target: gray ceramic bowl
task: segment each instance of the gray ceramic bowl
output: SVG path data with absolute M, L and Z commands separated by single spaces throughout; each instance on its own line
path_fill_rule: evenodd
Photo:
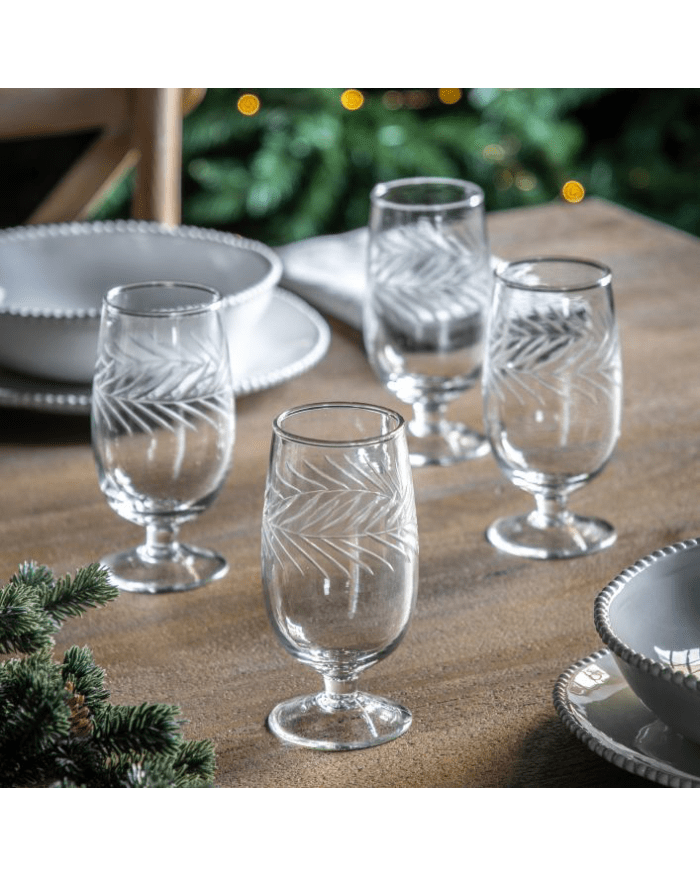
M 700 745 L 700 539 L 691 539 L 667 547 L 644 557 L 624 571 L 602 590 L 595 601 L 594 620 L 599 635 L 612 652 L 626 681 L 642 702 L 668 726 Z
M 224 297 L 224 318 L 227 324 L 233 369 L 242 360 L 254 334 L 253 329 L 270 302 L 272 290 L 281 277 L 282 265 L 279 256 L 265 245 L 232 234 L 188 226 L 170 227 L 150 222 L 120 221 L 112 222 L 74 223 L 21 227 L 0 232 L 0 365 L 26 374 L 61 381 L 90 383 L 93 372 L 103 294 L 116 285 L 152 280 L 183 280 L 215 287 Z

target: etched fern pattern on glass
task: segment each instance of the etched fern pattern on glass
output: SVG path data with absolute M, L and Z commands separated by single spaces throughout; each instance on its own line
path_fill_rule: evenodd
M 230 463 L 234 437 L 232 417 L 232 397 L 227 359 L 221 357 L 216 334 L 200 339 L 181 332 L 177 345 L 164 347 L 160 337 L 120 333 L 113 337 L 107 337 L 98 357 L 93 385 L 96 455 L 102 488 L 112 508 L 135 523 L 146 524 L 164 513 L 173 514 L 182 522 L 208 507 L 220 490 Z
M 369 279 L 373 294 L 369 317 L 373 323 L 367 335 L 371 338 L 369 355 L 381 379 L 402 400 L 410 404 L 422 399 L 426 392 L 437 389 L 455 397 L 474 383 L 480 374 L 483 355 L 483 329 L 492 285 L 487 251 L 470 229 L 458 225 L 450 232 L 441 224 L 437 226 L 426 216 L 411 224 L 394 227 L 373 236 L 369 265 Z
M 517 482 L 572 486 L 595 475 L 608 461 L 619 434 L 621 401 L 621 376 L 620 353 L 614 316 L 610 309 L 593 307 L 573 294 L 559 310 L 543 301 L 520 302 L 516 291 L 510 312 L 496 311 L 488 368 L 487 430 L 496 447 L 497 458 Z
M 352 452 L 321 456 L 313 460 L 278 460 L 270 475 L 263 526 L 263 565 L 276 626 L 285 644 L 304 661 L 321 668 L 347 663 L 350 674 L 371 663 L 397 645 L 406 627 L 413 604 L 417 533 L 412 487 L 394 471 L 381 469 Z
M 110 568 L 112 583 L 121 588 L 144 593 L 188 589 L 224 575 L 228 566 L 225 558 L 213 551 L 179 543 L 178 527 L 210 507 L 223 486 L 231 463 L 235 432 L 235 407 L 227 339 L 220 315 L 221 296 L 214 290 L 193 284 L 170 282 L 150 282 L 111 289 L 103 305 L 92 394 L 92 444 L 100 486 L 111 508 L 122 517 L 146 528 L 146 542 L 138 547 L 105 556 L 102 562 Z
M 617 535 L 607 521 L 574 515 L 566 506 L 567 495 L 596 477 L 608 463 L 619 437 L 622 405 L 622 375 L 621 356 L 609 268 L 596 262 L 565 258 L 537 258 L 499 266 L 489 323 L 483 382 L 485 428 L 495 457 L 504 474 L 517 486 L 534 495 L 537 508 L 529 514 L 496 520 L 487 530 L 487 538 L 501 550 L 535 558 L 574 557 L 610 546 Z
M 475 384 L 481 373 L 486 318 L 493 284 L 484 213 L 483 191 L 471 182 L 439 178 L 416 178 L 377 184 L 371 194 L 368 258 L 368 290 L 363 317 L 364 343 L 371 366 L 382 383 L 400 400 L 413 407 L 413 417 L 407 426 L 412 465 L 448 465 L 488 453 L 488 445 L 483 436 L 461 423 L 451 422 L 446 418 L 447 406 Z

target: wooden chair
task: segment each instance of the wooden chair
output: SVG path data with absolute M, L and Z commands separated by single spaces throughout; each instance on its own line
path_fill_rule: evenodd
M 136 165 L 136 180 L 131 212 L 134 218 L 176 225 L 181 221 L 182 119 L 201 102 L 206 89 L 88 89 L 49 88 L 45 89 L 0 89 L 0 139 L 22 139 L 94 130 L 100 132 L 87 150 L 74 164 L 27 220 L 30 224 L 87 219 L 103 196 L 126 171 Z

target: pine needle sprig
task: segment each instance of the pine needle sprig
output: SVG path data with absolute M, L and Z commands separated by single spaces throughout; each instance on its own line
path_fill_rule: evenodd
M 105 755 L 116 753 L 120 754 L 158 752 L 165 754 L 172 754 L 176 752 L 180 730 L 179 707 L 173 705 L 144 703 L 135 706 L 123 705 L 112 705 L 105 709 L 99 724 L 95 728 L 93 742 L 104 750 Z
M 38 591 L 45 590 L 53 586 L 54 582 L 54 575 L 48 568 L 33 561 L 27 561 L 20 565 L 18 571 L 13 574 L 10 579 L 10 584 L 16 587 L 32 589 Z
M 95 563 L 77 571 L 74 580 L 69 574 L 57 580 L 53 586 L 46 587 L 43 592 L 42 607 L 56 623 L 61 623 L 70 617 L 82 615 L 87 609 L 105 605 L 109 601 L 117 598 L 119 591 L 109 583 L 109 571 Z
M 10 779 L 21 767 L 30 779 L 33 772 L 32 763 L 43 758 L 59 739 L 68 735 L 70 731 L 70 712 L 66 706 L 59 667 L 41 659 L 42 651 L 23 660 L 13 659 L 0 666 L 0 779 L 6 787 L 15 783 Z
M 176 786 L 201 787 L 207 787 L 213 784 L 216 766 L 213 745 L 207 740 L 191 740 L 182 742 L 173 762 L 174 769 L 178 777 Z
M 215 774 L 215 755 L 212 743 L 208 740 L 186 741 L 180 737 L 177 741 L 176 753 L 166 755 L 144 754 L 135 757 L 132 753 L 115 754 L 110 757 L 105 772 L 105 785 L 116 787 L 153 787 L 204 788 L 213 786 Z
M 32 653 L 52 644 L 55 625 L 49 617 L 38 607 L 35 595 L 18 585 L 11 583 L 0 590 L 0 653 Z
M 58 787 L 65 780 L 66 786 L 97 787 L 106 787 L 103 780 L 104 770 L 102 758 L 84 739 L 71 736 L 59 740 L 51 751 L 51 757 L 46 757 L 42 765 L 43 776 L 47 786 Z
M 53 635 L 65 619 L 83 614 L 88 608 L 102 606 L 119 595 L 118 590 L 109 583 L 108 569 L 94 564 L 78 570 L 74 580 L 68 575 L 56 581 L 50 569 L 33 562 L 24 562 L 11 578 L 9 584 L 0 590 L 0 653 L 31 653 L 53 643 Z

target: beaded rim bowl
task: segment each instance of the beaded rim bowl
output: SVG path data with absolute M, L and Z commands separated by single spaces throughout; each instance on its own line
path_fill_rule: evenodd
M 700 539 L 690 539 L 670 545 L 645 556 L 624 570 L 599 593 L 594 603 L 594 622 L 602 641 L 612 652 L 626 681 L 642 702 L 672 729 L 700 745 Z
M 228 328 L 232 359 L 236 359 L 239 346 L 249 343 L 252 328 L 268 306 L 272 291 L 283 273 L 280 256 L 264 244 L 224 232 L 189 226 L 170 227 L 154 222 L 121 220 L 113 221 L 24 226 L 0 231 L 0 365 L 34 376 L 61 381 L 90 382 L 92 378 L 102 300 L 107 291 L 114 286 L 151 280 L 170 280 L 196 282 L 216 288 L 224 298 L 223 316 Z

